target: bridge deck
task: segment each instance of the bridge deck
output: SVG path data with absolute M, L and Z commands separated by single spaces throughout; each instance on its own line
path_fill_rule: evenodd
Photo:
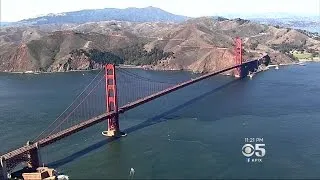
M 17 149 L 7 153 L 1 156 L 5 161 L 19 155 L 26 153 L 29 151 L 38 147 L 43 147 L 53 143 L 61 139 L 84 129 L 98 123 L 103 121 L 116 115 L 116 112 L 111 112 L 109 113 L 105 113 L 96 117 L 90 119 L 59 132 L 42 139 L 30 145 L 26 145 Z M 184 82 L 172 87 L 159 92 L 125 105 L 119 108 L 119 113 L 123 113 L 138 106 L 148 102 L 162 96 L 177 90 L 195 83 L 205 79 L 216 75 L 247 64 L 253 61 L 258 61 L 253 59 L 252 61 L 248 61 L 236 66 L 229 67 L 225 69 L 218 71 L 206 74 L 197 78 Z

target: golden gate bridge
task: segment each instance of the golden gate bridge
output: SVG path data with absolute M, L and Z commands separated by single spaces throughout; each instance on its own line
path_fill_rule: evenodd
M 7 173 L 11 172 L 17 166 L 22 163 L 26 163 L 28 168 L 35 169 L 41 166 L 40 152 L 41 148 L 47 146 L 82 130 L 104 121 L 107 121 L 107 130 L 102 132 L 103 135 L 112 138 L 118 138 L 126 135 L 126 133 L 121 131 L 119 123 L 119 116 L 124 113 L 136 107 L 156 99 L 160 97 L 183 88 L 190 85 L 228 71 L 232 71 L 234 76 L 240 78 L 245 77 L 249 71 L 253 71 L 257 69 L 262 58 L 253 60 L 245 61 L 242 60 L 242 43 L 240 38 L 235 38 L 234 64 L 230 66 L 222 68 L 216 71 L 202 75 L 196 78 L 181 82 L 170 82 L 163 80 L 156 80 L 141 76 L 125 69 L 117 68 L 112 64 L 105 65 L 87 86 L 64 111 L 37 136 L 32 141 L 28 141 L 26 145 L 8 152 L 0 156 L 0 179 L 7 179 Z

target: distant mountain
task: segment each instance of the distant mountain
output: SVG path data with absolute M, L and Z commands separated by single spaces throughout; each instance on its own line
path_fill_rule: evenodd
M 10 22 L 0 22 L 0 27 L 4 27 L 10 25 L 12 23 Z
M 148 7 L 144 8 L 132 8 L 120 9 L 110 8 L 90 10 L 85 10 L 55 14 L 48 14 L 48 15 L 35 18 L 27 19 L 17 22 L 16 24 L 32 25 L 55 24 L 78 23 L 95 22 L 113 20 L 135 22 L 180 22 L 188 19 L 188 17 L 177 15 L 170 13 L 158 8 L 152 7 Z
M 259 23 L 289 28 L 299 29 L 306 30 L 312 32 L 316 32 L 320 33 L 320 20 L 319 15 L 301 15 L 286 13 L 253 13 L 248 14 L 244 13 L 240 14 L 234 13 L 233 14 L 229 13 L 225 13 L 223 14 L 219 14 L 224 17 L 233 19 L 234 18 L 242 18 L 250 20 Z
M 1 27 L 8 26 L 33 25 L 48 25 L 52 24 L 59 25 L 74 23 L 79 24 L 90 22 L 96 22 L 114 20 L 120 21 L 137 22 L 170 22 L 179 23 L 191 18 L 185 17 L 187 16 L 176 15 L 155 7 L 150 7 L 143 8 L 131 8 L 121 9 L 111 8 L 87 10 L 83 10 L 79 11 L 69 12 L 54 14 L 50 14 L 34 18 L 26 19 L 16 22 L 12 23 L 2 22 Z M 276 26 L 299 29 L 320 33 L 320 21 L 318 16 L 308 16 L 306 17 L 299 15 L 284 13 L 259 13 L 249 14 L 243 13 L 239 14 L 235 13 L 223 13 L 216 16 L 212 16 L 214 20 L 227 20 L 226 18 L 234 19 L 235 18 L 241 18 L 251 20 L 255 22 Z
M 305 15 L 290 13 L 277 12 L 261 13 L 252 13 L 248 12 L 250 13 L 221 13 L 218 15 L 228 18 L 239 18 L 250 19 L 257 18 L 276 19 L 285 19 L 283 18 L 299 19 L 311 18 L 314 20 L 318 19 L 319 21 L 319 16 L 317 15 Z
M 270 25 L 283 27 L 290 28 L 306 30 L 311 32 L 315 32 L 320 33 L 320 19 L 317 19 L 313 17 L 289 17 L 287 18 L 250 18 L 252 21 L 264 24 L 270 24 Z

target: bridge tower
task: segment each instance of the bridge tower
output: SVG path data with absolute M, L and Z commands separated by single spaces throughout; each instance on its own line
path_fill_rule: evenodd
M 237 37 L 236 36 L 235 43 L 235 64 L 237 65 L 242 64 L 242 42 L 241 38 Z M 239 68 L 236 68 L 234 73 L 236 78 L 237 76 L 238 78 L 241 77 L 241 67 L 237 67 Z
M 115 112 L 115 115 L 107 120 L 108 122 L 108 130 L 103 132 L 101 133 L 105 136 L 112 137 L 116 137 L 125 136 L 126 134 L 120 131 L 119 122 L 118 102 L 117 94 L 116 77 L 115 65 L 111 64 L 106 64 L 105 67 L 106 88 L 106 109 L 107 113 L 114 112 Z

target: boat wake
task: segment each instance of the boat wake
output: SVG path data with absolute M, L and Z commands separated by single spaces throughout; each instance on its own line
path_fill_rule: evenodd
M 69 180 L 69 176 L 65 175 L 58 175 L 57 178 L 59 180 Z
M 192 141 L 186 140 L 172 139 L 168 139 L 168 141 L 179 142 L 194 143 L 196 143 L 202 145 L 206 147 L 210 145 L 206 144 L 205 144 L 200 141 Z

